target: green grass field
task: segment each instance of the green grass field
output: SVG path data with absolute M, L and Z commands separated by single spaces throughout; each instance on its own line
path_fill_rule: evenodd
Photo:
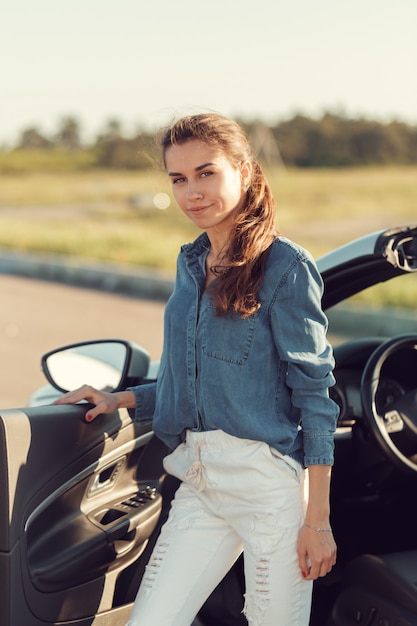
M 158 210 L 153 205 L 153 196 L 161 192 L 171 195 L 170 185 L 164 173 L 154 170 L 144 172 L 91 170 L 80 172 L 8 174 L 0 175 L 0 248 L 67 255 L 163 269 L 173 273 L 180 244 L 191 240 L 199 233 L 173 203 L 167 210 Z M 277 203 L 278 226 L 283 234 L 308 248 L 316 257 L 350 240 L 376 230 L 408 223 L 417 223 L 417 166 L 402 167 L 296 170 L 280 168 L 267 172 Z

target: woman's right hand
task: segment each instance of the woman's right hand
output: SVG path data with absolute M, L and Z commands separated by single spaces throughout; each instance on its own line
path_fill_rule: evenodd
M 52 403 L 55 405 L 74 404 L 84 400 L 95 406 L 87 411 L 85 418 L 87 422 L 91 422 L 98 416 L 102 414 L 114 412 L 123 407 L 128 408 L 135 408 L 135 397 L 132 391 L 125 391 L 113 393 L 98 390 L 89 385 L 84 385 L 73 391 L 66 393 Z

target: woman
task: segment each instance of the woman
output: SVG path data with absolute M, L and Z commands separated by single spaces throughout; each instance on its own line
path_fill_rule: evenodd
M 94 405 L 86 415 L 87 421 L 122 407 L 131 408 L 137 421 L 153 419 L 153 431 L 174 451 L 164 459 L 165 470 L 182 480 L 143 579 L 129 624 L 137 626 L 187 626 L 243 550 L 244 554 L 246 591 L 244 612 L 251 626 L 308 626 L 313 580 L 328 573 L 336 561 L 336 548 L 330 526 L 329 491 L 337 408 L 327 393 L 334 380 L 332 351 L 326 339 L 327 321 L 321 309 L 322 281 L 308 252 L 276 233 L 274 200 L 260 165 L 253 158 L 246 138 L 238 123 L 213 113 L 183 117 L 164 133 L 161 143 L 164 163 L 178 205 L 203 232 L 194 243 L 183 246 L 179 255 L 175 289 L 166 307 L 163 352 L 157 385 L 145 385 L 109 395 L 87 386 L 63 396 L 57 403 L 77 402 L 84 398 Z

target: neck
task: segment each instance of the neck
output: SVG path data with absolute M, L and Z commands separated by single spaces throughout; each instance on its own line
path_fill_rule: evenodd
M 210 232 L 206 231 L 210 242 L 210 256 L 215 259 L 219 258 L 227 247 L 229 241 L 230 235 L 230 231 L 224 232 L 220 232 L 218 231 L 214 232 Z

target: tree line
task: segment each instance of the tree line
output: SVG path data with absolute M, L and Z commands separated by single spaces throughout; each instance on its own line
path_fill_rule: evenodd
M 334 113 L 326 113 L 318 119 L 298 114 L 287 120 L 269 126 L 263 122 L 238 120 L 246 130 L 259 160 L 269 165 L 279 164 L 291 167 L 331 167 L 417 163 L 417 127 L 401 121 L 382 122 L 364 118 L 354 119 Z M 88 167 L 130 169 L 146 169 L 157 159 L 158 150 L 154 134 L 148 131 L 140 130 L 130 135 L 123 132 L 121 123 L 116 119 L 110 120 L 94 139 L 87 143 L 82 140 L 81 126 L 76 117 L 69 116 L 61 120 L 56 131 L 49 136 L 35 126 L 30 126 L 22 131 L 16 145 L 4 152 L 10 153 L 47 153 L 66 152 L 69 160 L 75 153 L 88 152 Z

